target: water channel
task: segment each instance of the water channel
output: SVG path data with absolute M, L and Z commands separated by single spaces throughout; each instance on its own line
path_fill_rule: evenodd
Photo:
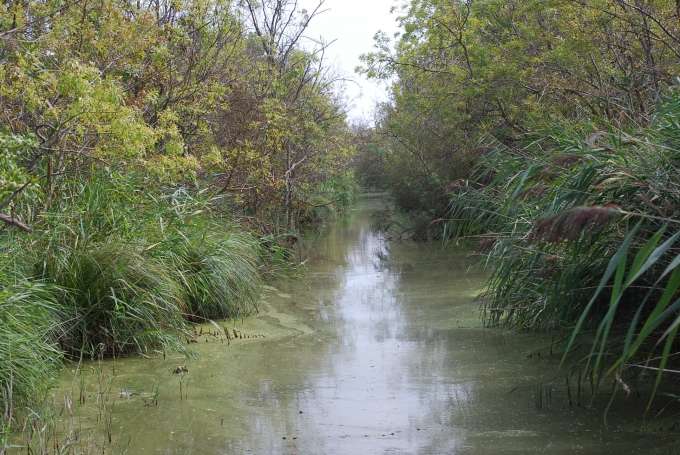
M 669 435 L 641 429 L 640 419 L 631 413 L 631 404 L 615 405 L 605 426 L 601 409 L 570 404 L 554 361 L 547 360 L 550 338 L 482 327 L 475 299 L 484 279 L 469 251 L 433 244 L 388 241 L 372 226 L 371 215 L 386 205 L 384 197 L 365 195 L 350 214 L 304 242 L 303 251 L 308 258 L 307 270 L 301 278 L 285 280 L 268 287 L 260 314 L 229 326 L 244 336 L 227 342 L 220 337 L 202 336 L 191 347 L 199 356 L 187 361 L 180 354 L 156 359 L 132 358 L 105 362 L 97 368 L 85 365 L 82 382 L 66 374 L 73 402 L 84 396 L 85 405 L 76 419 L 79 431 L 98 433 L 106 420 L 114 453 L 149 454 L 482 454 L 510 453 L 589 454 L 668 453 L 673 442 Z M 186 366 L 187 374 L 172 374 L 177 365 Z M 106 395 L 104 410 L 92 403 Z

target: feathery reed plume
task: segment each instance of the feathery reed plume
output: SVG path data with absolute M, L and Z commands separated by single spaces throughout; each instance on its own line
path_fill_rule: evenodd
M 584 206 L 576 207 L 551 217 L 542 218 L 536 221 L 530 237 L 535 240 L 541 240 L 554 243 L 566 240 L 575 240 L 585 233 L 588 234 L 598 233 L 607 226 L 612 219 L 619 213 L 618 207 L 612 204 L 604 206 Z

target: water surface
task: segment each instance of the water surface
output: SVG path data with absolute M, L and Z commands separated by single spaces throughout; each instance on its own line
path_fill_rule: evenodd
M 371 214 L 385 206 L 385 198 L 365 196 L 349 216 L 334 223 L 320 235 L 305 242 L 304 252 L 309 258 L 305 277 L 274 284 L 267 293 L 261 314 L 235 325 L 248 338 L 226 341 L 206 335 L 191 347 L 200 357 L 187 361 L 180 356 L 163 359 L 127 359 L 103 364 L 111 383 L 91 380 L 71 386 L 74 397 L 85 386 L 86 403 L 95 402 L 97 395 L 106 392 L 114 452 L 138 454 L 481 454 L 509 453 L 596 454 L 671 453 L 671 436 L 642 432 L 637 416 L 614 409 L 605 429 L 601 410 L 570 405 L 552 361 L 545 361 L 551 339 L 481 327 L 474 299 L 484 280 L 468 252 L 440 246 L 387 241 L 372 227 Z M 99 427 L 93 405 L 77 419 L 81 432 Z M 186 365 L 189 372 L 182 376 L 171 373 L 177 365 Z M 90 364 L 91 376 L 96 378 L 99 370 Z

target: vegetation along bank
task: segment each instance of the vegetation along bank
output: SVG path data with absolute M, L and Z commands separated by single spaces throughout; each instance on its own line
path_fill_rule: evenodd
M 670 0 L 409 0 L 396 9 L 401 30 L 395 39 L 378 33 L 374 51 L 364 56 L 363 74 L 391 83 L 391 99 L 379 107 L 375 126 L 349 129 L 337 89 L 339 81 L 324 62 L 326 43 L 301 44 L 305 31 L 320 9 L 304 11 L 292 0 L 96 1 L 28 0 L 0 2 L 0 399 L 4 438 L 27 410 L 39 404 L 64 360 L 183 350 L 190 323 L 243 316 L 256 311 L 262 281 L 286 268 L 298 230 L 351 203 L 356 169 L 364 187 L 389 189 L 399 209 L 408 214 L 408 225 L 391 229 L 418 239 L 475 240 L 491 272 L 482 300 L 484 320 L 490 325 L 551 332 L 561 339 L 565 371 L 596 387 L 605 383 L 626 394 L 636 389 L 654 398 L 677 372 L 680 295 L 680 96 L 680 9 Z
M 4 431 L 9 431 L 27 409 L 39 404 L 64 359 L 82 359 L 182 349 L 190 322 L 247 315 L 256 310 L 261 281 L 285 268 L 297 230 L 349 204 L 355 186 L 348 164 L 354 149 L 340 102 L 334 93 L 335 80 L 323 61 L 325 44 L 302 48 L 300 38 L 317 11 L 286 9 L 287 16 L 276 10 L 277 2 L 185 1 L 119 1 L 76 2 L 32 1 L 0 2 L 0 334 L 0 406 Z
M 392 81 L 392 102 L 382 106 L 376 128 L 362 131 L 359 160 L 364 184 L 390 188 L 399 206 L 411 215 L 410 225 L 392 229 L 420 238 L 474 239 L 491 273 L 482 303 L 486 323 L 520 329 L 549 331 L 564 336 L 563 351 L 572 373 L 596 386 L 605 382 L 618 391 L 630 393 L 640 376 L 647 376 L 643 390 L 654 396 L 658 384 L 676 374 L 680 300 L 680 94 L 676 83 L 680 68 L 680 24 L 676 2 L 619 0 L 464 1 L 412 0 L 400 12 L 401 35 L 394 42 L 384 34 L 377 35 L 374 52 L 364 55 L 364 73 Z

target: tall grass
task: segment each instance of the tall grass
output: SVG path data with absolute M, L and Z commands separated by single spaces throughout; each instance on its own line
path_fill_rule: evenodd
M 90 178 L 67 187 L 71 191 L 58 206 L 54 206 L 42 216 L 41 228 L 31 239 L 26 239 L 23 248 L 26 263 L 32 263 L 31 272 L 36 278 L 54 285 L 63 318 L 58 343 L 65 352 L 74 356 L 116 355 L 165 348 L 176 348 L 180 346 L 178 335 L 186 328 L 182 315 L 185 309 L 180 289 L 171 267 L 149 256 L 144 227 L 150 218 L 158 215 L 150 202 L 141 197 L 133 179 L 116 175 L 95 174 Z
M 166 242 L 160 255 L 166 263 L 171 264 L 173 272 L 181 288 L 182 296 L 187 305 L 187 317 L 192 320 L 219 319 L 241 317 L 252 313 L 257 310 L 257 304 L 260 294 L 260 276 L 258 270 L 258 249 L 256 240 L 246 234 L 226 231 L 220 232 L 215 226 L 198 232 L 185 233 L 178 230 L 173 239 Z
M 61 353 L 53 341 L 52 335 L 54 334 L 60 310 L 51 287 L 42 283 L 10 278 L 5 276 L 3 281 L 13 283 L 0 285 L 0 409 L 2 413 L 2 422 L 10 422 L 18 408 L 35 404 L 45 393 L 60 363 Z
M 64 319 L 62 324 L 63 330 L 58 340 L 61 347 L 70 354 L 91 356 L 124 354 L 132 352 L 145 352 L 155 348 L 180 347 L 177 335 L 186 328 L 182 316 L 185 311 L 180 288 L 173 273 L 173 269 L 145 255 L 144 250 L 138 246 L 113 237 L 101 242 L 90 242 L 83 245 L 63 245 L 57 249 L 49 251 L 43 263 L 41 278 L 56 285 L 61 290 L 58 295 Z
M 484 306 L 487 323 L 508 325 L 519 328 L 550 329 L 565 327 L 579 314 L 579 302 L 587 298 L 597 276 L 603 269 L 619 234 L 601 215 L 609 213 L 609 209 L 597 209 L 620 197 L 615 194 L 606 194 L 594 186 L 617 172 L 616 167 L 606 152 L 579 146 L 586 133 L 573 132 L 573 136 L 549 136 L 550 132 L 543 132 L 541 141 L 531 141 L 521 149 L 512 149 L 496 143 L 482 158 L 472 180 L 460 183 L 452 195 L 450 219 L 443 229 L 454 235 L 476 237 L 485 251 L 492 271 Z M 583 223 L 580 227 L 573 221 L 583 216 Z
M 171 267 L 186 306 L 185 317 L 191 320 L 199 320 L 239 317 L 256 312 L 260 293 L 263 258 L 270 253 L 262 248 L 260 240 L 252 233 L 246 231 L 234 222 L 224 199 L 212 196 L 205 192 L 192 193 L 179 189 L 152 204 L 158 212 L 147 220 L 144 227 L 145 236 L 152 245 L 149 249 L 149 254 Z
M 626 367 L 642 368 L 641 359 L 652 359 L 643 366 L 664 372 L 676 349 L 674 323 L 678 316 L 678 256 L 677 237 L 680 215 L 680 96 L 676 92 L 662 103 L 649 127 L 622 130 L 606 124 L 563 124 L 529 134 L 520 142 L 508 145 L 487 137 L 480 147 L 478 161 L 472 178 L 450 184 L 450 211 L 444 228 L 448 235 L 477 238 L 481 249 L 485 251 L 491 274 L 483 304 L 485 319 L 490 325 L 504 325 L 524 329 L 573 331 L 566 349 L 574 353 L 588 331 L 592 345 L 580 358 L 595 377 L 620 377 Z

